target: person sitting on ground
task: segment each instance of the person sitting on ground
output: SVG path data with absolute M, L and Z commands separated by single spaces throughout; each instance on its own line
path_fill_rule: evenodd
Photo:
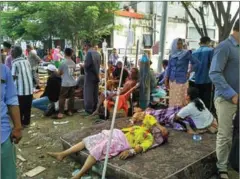
M 115 67 L 113 65 L 112 61 L 110 61 L 108 62 L 107 77 L 107 89 L 110 90 L 114 90 L 112 89 L 117 88 L 117 83 L 115 83 L 113 75 L 113 73 L 115 69 Z
M 144 111 L 140 108 L 136 108 L 134 109 L 135 113 L 133 117 L 133 118 L 136 122 L 142 120 L 141 114 L 142 115 L 145 113 L 152 115 L 157 119 L 160 124 L 165 125 L 169 127 L 171 127 L 177 130 L 182 130 L 186 131 L 191 134 L 196 133 L 202 133 L 208 131 L 211 133 L 216 133 L 217 131 L 217 122 L 214 118 L 210 111 L 206 108 L 204 104 L 198 96 L 198 90 L 195 88 L 189 88 L 187 94 L 187 106 L 183 107 L 184 108 L 178 107 L 170 107 L 166 109 L 155 110 L 150 108 L 149 108 Z
M 45 52 L 43 59 L 45 62 L 51 62 L 53 60 L 52 56 L 51 49 L 47 49 Z
M 122 61 L 118 61 L 115 69 L 113 72 L 114 83 L 117 83 L 118 85 L 119 82 L 122 68 L 124 68 L 123 71 L 122 81 L 121 86 L 122 87 L 129 75 L 128 71 L 123 67 L 123 65 Z
M 145 152 L 151 147 L 152 147 L 156 140 L 155 136 L 150 132 L 153 128 L 157 128 L 160 132 L 161 136 L 163 139 L 159 144 L 163 144 L 164 139 L 168 137 L 168 133 L 166 128 L 157 123 L 157 120 L 153 116 L 149 115 L 145 115 L 142 126 L 134 126 L 120 130 L 118 129 L 113 129 L 112 140 L 109 153 L 109 158 L 116 156 L 120 153 L 119 157 L 124 160 L 135 155 L 139 153 Z M 80 179 L 96 162 L 104 159 L 106 154 L 106 150 L 110 133 L 110 130 L 103 130 L 100 133 L 86 137 L 82 141 L 68 149 L 62 152 L 53 153 L 48 151 L 48 155 L 49 155 L 55 158 L 60 161 L 61 161 L 66 157 L 70 155 L 80 151 L 86 148 L 90 153 L 79 173 L 71 179 Z
M 49 111 L 55 111 L 51 109 L 55 109 L 54 106 L 55 106 L 54 103 L 56 103 L 58 101 L 60 93 L 61 85 L 61 77 L 57 75 L 57 69 L 54 65 L 50 64 L 47 67 L 47 71 L 49 76 L 47 81 L 47 85 L 44 91 L 44 92 L 39 99 L 37 99 L 33 100 L 32 105 L 33 107 L 41 110 L 44 111 L 45 115 L 48 116 L 52 114 L 53 113 Z
M 129 80 L 126 81 L 123 87 L 120 91 L 120 95 L 125 94 L 127 92 L 137 84 L 138 80 L 138 69 L 136 68 L 132 68 L 131 70 L 131 74 Z M 97 115 L 99 110 L 103 103 L 106 98 L 105 99 L 105 95 L 103 92 L 99 97 L 99 101 L 97 105 L 97 109 L 95 111 L 92 115 L 92 116 Z M 116 97 L 117 93 L 114 91 L 107 91 L 107 97 L 108 101 L 109 99 L 113 99 Z
M 157 77 L 158 81 L 157 83 L 161 86 L 165 83 L 165 78 L 168 65 L 168 60 L 165 59 L 164 61 L 163 59 L 162 66 L 164 70 L 161 74 Z
M 204 103 L 199 97 L 199 92 L 197 88 L 188 88 L 186 99 L 187 101 L 187 105 L 180 110 L 175 116 L 175 119 L 176 121 L 183 120 L 188 117 L 192 119 L 195 125 L 193 130 L 192 131 L 190 127 L 188 130 L 191 133 L 199 133 L 203 132 L 207 130 L 213 133 L 216 133 L 217 131 L 217 123 L 210 111 L 207 109 Z
M 65 54 L 65 58 L 66 58 L 65 62 L 63 62 L 59 68 L 59 73 L 62 77 L 62 81 L 60 93 L 59 102 L 59 112 L 57 116 L 55 117 L 58 119 L 62 119 L 63 117 L 64 112 L 65 102 L 68 97 L 69 100 L 68 111 L 67 115 L 72 116 L 72 111 L 74 108 L 74 93 L 76 85 L 76 82 L 74 78 L 74 74 L 76 66 L 76 64 L 72 61 L 71 56 L 72 58 L 72 52 L 73 52 L 71 48 L 66 48 L 64 52 Z
M 81 65 L 80 70 L 80 75 L 77 80 L 76 84 L 75 95 L 74 94 L 75 98 L 83 99 L 83 95 L 84 83 L 84 76 L 85 78 L 84 73 L 85 75 L 84 70 L 84 69 Z
M 85 79 L 84 73 L 84 69 L 81 65 L 80 70 L 80 75 L 77 80 L 74 94 L 74 110 L 75 112 L 79 110 L 82 110 L 84 107 L 83 102 L 84 96 L 83 97 L 84 92 L 83 94 L 84 86 L 84 77 Z M 69 105 L 69 101 L 67 101 L 67 106 L 70 106 Z M 65 107 L 67 108 L 69 107 L 67 107 Z

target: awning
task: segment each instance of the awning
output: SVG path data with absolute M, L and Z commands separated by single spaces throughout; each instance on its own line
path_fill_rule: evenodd
M 142 14 L 137 13 L 133 12 L 125 11 L 118 10 L 120 11 L 115 11 L 115 14 L 119 16 L 129 17 L 139 19 L 143 19 L 144 17 L 144 15 Z

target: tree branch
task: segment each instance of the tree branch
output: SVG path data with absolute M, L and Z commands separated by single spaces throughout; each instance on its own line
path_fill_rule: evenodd
M 228 4 L 226 14 L 230 14 L 231 5 L 231 1 L 228 1 Z
M 204 11 L 203 7 L 198 8 L 200 9 L 200 11 L 199 15 L 200 15 L 203 27 L 203 29 L 205 36 L 208 36 L 208 34 L 205 21 L 204 15 Z
M 232 27 L 236 20 L 238 16 L 240 8 L 238 8 L 233 18 L 230 23 L 231 27 Z
M 186 2 L 181 2 L 184 8 L 187 12 L 189 16 L 197 30 L 201 37 L 204 36 L 200 28 L 196 22 L 196 20 L 191 13 L 188 7 L 185 3 Z
M 221 22 L 219 18 L 217 16 L 216 10 L 212 1 L 209 2 L 214 18 L 216 23 L 220 31 L 222 29 Z
M 223 3 L 224 2 L 219 1 L 218 3 L 217 1 L 218 8 L 219 14 L 220 12 L 222 19 L 223 17 L 224 23 L 225 24 L 229 22 L 229 15 L 231 14 L 227 14 L 225 11 L 225 9 Z

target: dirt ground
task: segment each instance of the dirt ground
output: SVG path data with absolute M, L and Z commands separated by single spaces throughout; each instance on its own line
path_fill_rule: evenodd
M 18 179 L 28 179 L 29 177 L 24 176 L 24 173 L 38 166 L 46 167 L 46 170 L 40 174 L 31 179 L 66 179 L 71 178 L 72 172 L 81 167 L 76 163 L 70 158 L 66 158 L 63 162 L 59 162 L 50 157 L 46 156 L 46 152 L 51 151 L 60 151 L 63 149 L 59 138 L 66 133 L 75 130 L 81 129 L 90 126 L 94 120 L 85 118 L 81 116 L 77 113 L 72 117 L 67 117 L 61 120 L 56 120 L 44 117 L 41 112 L 33 108 L 32 113 L 31 127 L 24 129 L 23 133 L 23 137 L 21 141 L 17 146 L 17 155 L 21 155 L 27 161 L 23 162 L 17 158 L 17 162 L 16 160 L 18 171 Z M 54 121 L 60 122 L 69 121 L 69 123 L 65 124 L 53 124 Z M 94 176 L 89 178 L 95 178 Z
M 48 156 L 45 154 L 49 151 L 59 151 L 63 150 L 61 142 L 59 138 L 66 133 L 71 132 L 69 131 L 77 130 L 88 127 L 92 125 L 95 119 L 83 118 L 78 112 L 72 117 L 67 117 L 61 120 L 54 120 L 50 118 L 47 118 L 42 115 L 42 112 L 36 109 L 32 109 L 32 115 L 31 126 L 23 131 L 23 137 L 21 141 L 17 146 L 17 155 L 21 155 L 27 161 L 23 162 L 18 159 L 16 160 L 18 173 L 18 179 L 30 179 L 30 178 L 23 175 L 34 167 L 41 166 L 47 169 L 36 176 L 31 178 L 32 179 L 67 179 L 71 178 L 72 174 L 75 170 L 80 168 L 81 166 L 75 162 L 70 158 L 66 158 L 63 162 L 59 162 Z M 238 179 L 239 175 L 235 172 L 231 171 L 230 174 L 230 179 Z M 98 179 L 99 177 L 95 175 L 90 173 L 89 175 L 82 179 Z M 53 124 L 54 121 L 61 122 L 69 121 L 67 124 Z M 211 179 L 217 179 L 214 175 Z

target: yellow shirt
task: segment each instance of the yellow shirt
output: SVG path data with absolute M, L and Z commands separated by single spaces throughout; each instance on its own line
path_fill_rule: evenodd
M 154 125 L 158 122 L 157 121 L 154 116 L 149 115 L 145 115 L 142 126 L 135 126 L 128 128 L 123 128 L 122 130 L 125 134 L 130 146 L 133 148 L 137 147 L 135 146 L 140 146 L 143 148 L 143 152 L 144 152 L 149 148 L 151 147 L 154 141 L 154 139 L 152 135 L 149 131 L 153 125 Z

